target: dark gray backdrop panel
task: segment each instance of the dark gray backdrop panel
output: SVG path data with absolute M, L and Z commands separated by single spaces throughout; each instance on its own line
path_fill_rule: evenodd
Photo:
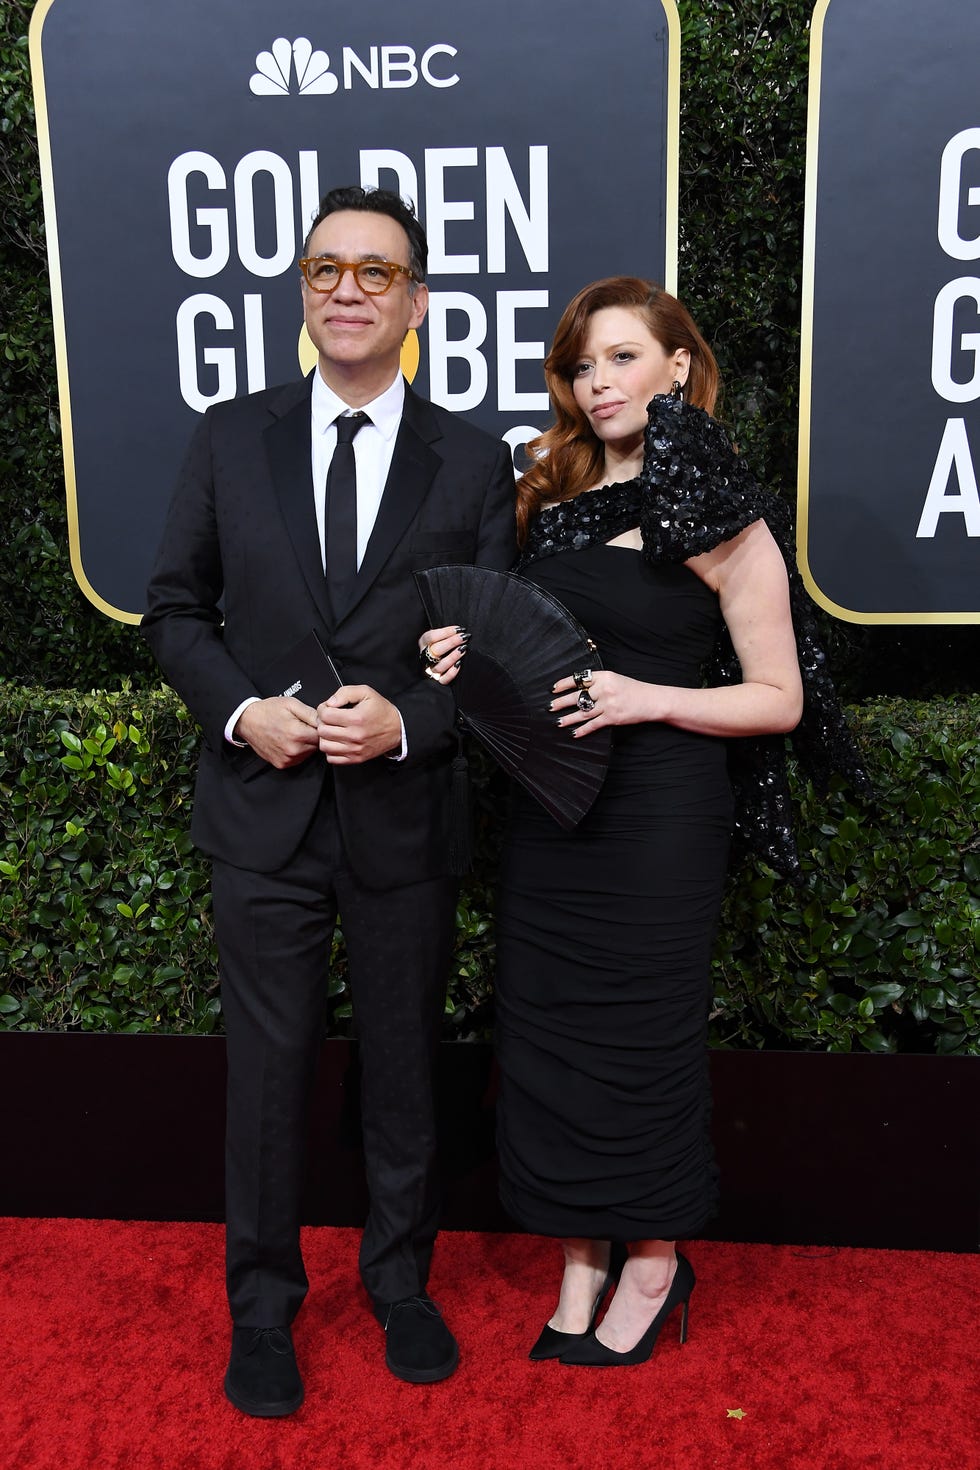
M 469 292 L 487 307 L 489 392 L 469 416 L 494 432 L 547 424 L 546 409 L 497 411 L 495 363 L 496 291 L 547 290 L 548 307 L 518 312 L 518 339 L 548 342 L 562 306 L 586 281 L 622 271 L 663 279 L 665 266 L 668 25 L 663 5 L 640 0 L 604 11 L 601 26 L 587 0 L 541 0 L 462 8 L 453 0 L 416 0 L 410 8 L 385 1 L 370 9 L 304 0 L 273 6 L 266 0 L 169 0 L 165 7 L 134 5 L 131 0 L 50 0 L 40 34 L 63 291 L 82 586 L 110 611 L 137 614 L 178 461 L 197 416 L 179 391 L 175 320 L 179 304 L 196 292 L 218 296 L 233 312 L 232 331 L 202 330 L 199 347 L 235 347 L 238 393 L 245 392 L 243 295 L 261 295 L 267 384 L 295 377 L 301 311 L 296 260 L 307 225 L 298 200 L 299 152 L 315 150 L 321 189 L 359 180 L 359 149 L 396 149 L 410 158 L 418 171 L 424 220 L 424 149 L 476 147 L 480 164 L 447 171 L 447 198 L 473 202 L 475 218 L 446 225 L 447 252 L 480 256 L 480 274 L 432 274 L 431 290 Z M 239 159 L 264 149 L 287 161 L 294 185 L 292 260 L 282 274 L 264 280 L 246 270 L 236 256 L 232 177 Z M 488 275 L 484 163 L 487 147 L 502 147 L 526 201 L 529 145 L 548 147 L 548 269 L 534 272 L 508 225 L 506 273 Z M 174 157 L 195 149 L 210 155 L 223 167 L 228 189 L 214 196 L 199 176 L 189 189 L 191 209 L 229 207 L 232 258 L 219 274 L 196 279 L 178 268 L 172 252 L 166 176 Z M 304 38 L 327 52 L 339 85 L 331 95 L 299 95 L 293 74 L 290 95 L 256 96 L 249 89 L 257 58 L 277 37 Z M 432 75 L 460 77 L 454 86 L 369 87 L 354 70 L 347 89 L 340 60 L 345 45 L 368 64 L 372 46 L 412 47 L 417 61 L 432 44 L 452 45 L 458 54 L 434 57 Z M 259 252 L 273 253 L 272 182 L 263 178 L 255 190 Z M 542 392 L 540 357 L 517 366 L 517 391 Z M 464 363 L 452 361 L 448 390 L 461 392 L 470 377 Z M 416 387 L 428 392 L 426 327 Z M 213 393 L 217 373 L 201 364 L 201 390 Z M 207 235 L 194 228 L 190 247 L 206 254 Z M 464 319 L 451 318 L 450 335 L 460 335 Z
M 980 7 L 957 0 L 830 0 L 822 27 L 813 309 L 812 408 L 809 430 L 809 532 L 803 552 L 821 600 L 838 604 L 862 620 L 916 621 L 978 612 L 980 540 L 967 535 L 962 516 L 943 514 L 933 539 L 915 537 L 947 419 L 966 418 L 976 466 L 980 466 L 980 403 L 946 403 L 931 383 L 933 316 L 937 293 L 949 280 L 980 275 L 980 261 L 952 260 L 940 246 L 937 230 L 940 165 L 944 147 L 955 134 L 980 124 L 977 64 L 980 53 Z M 968 188 L 980 184 L 980 153 L 973 153 L 964 164 L 961 216 L 964 235 L 980 231 L 980 209 L 968 205 Z M 969 356 L 958 352 L 952 374 L 963 382 L 970 377 Z M 957 331 L 978 331 L 976 313 L 960 310 Z

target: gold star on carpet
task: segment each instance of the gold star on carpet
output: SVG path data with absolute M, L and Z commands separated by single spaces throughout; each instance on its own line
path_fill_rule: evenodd
M 727 1417 L 736 1419 L 740 1421 L 745 1417 L 745 1412 L 742 1408 L 727 1409 Z

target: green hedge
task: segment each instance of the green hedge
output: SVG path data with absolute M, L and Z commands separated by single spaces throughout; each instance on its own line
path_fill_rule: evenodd
M 732 875 L 716 950 L 712 1035 L 716 1045 L 746 1047 L 781 1046 L 847 1051 L 861 1047 L 873 1052 L 914 1051 L 980 1053 L 980 756 L 977 739 L 980 697 L 919 703 L 884 698 L 849 711 L 876 793 L 872 803 L 858 802 L 839 784 L 821 801 L 809 787 L 801 794 L 799 836 L 806 886 L 799 891 L 758 866 Z
M 753 864 L 732 875 L 714 967 L 713 1044 L 725 1047 L 977 1053 L 980 1049 L 980 990 L 976 979 L 980 933 L 980 764 L 975 738 L 980 698 L 918 705 L 884 699 L 851 712 L 879 796 L 870 808 L 858 807 L 842 788 L 818 803 L 809 789 L 801 792 L 800 838 L 807 884 L 802 893 Z M 7 972 L 0 986 L 0 1020 L 9 1029 L 208 1032 L 220 1027 L 207 867 L 187 838 L 197 735 L 186 711 L 169 691 L 93 695 L 0 689 L 0 796 L 4 813 L 0 865 L 0 926 Z M 483 1034 L 493 977 L 490 875 L 503 802 L 498 780 L 479 767 L 480 876 L 464 885 L 458 912 L 458 940 L 446 1020 L 451 1036 Z M 329 1001 L 328 1031 L 344 1035 L 349 1009 L 343 947 L 338 943 Z

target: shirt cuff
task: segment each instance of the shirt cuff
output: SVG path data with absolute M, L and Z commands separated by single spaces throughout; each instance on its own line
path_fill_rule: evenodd
M 249 696 L 235 710 L 224 727 L 224 737 L 226 741 L 239 748 L 246 748 L 246 742 L 235 739 L 233 733 L 236 725 L 243 711 L 252 703 L 262 702 L 257 696 Z
M 401 728 L 401 745 L 398 753 L 390 752 L 385 757 L 396 762 L 402 762 L 407 756 L 408 752 L 406 728 L 400 712 L 396 708 Z

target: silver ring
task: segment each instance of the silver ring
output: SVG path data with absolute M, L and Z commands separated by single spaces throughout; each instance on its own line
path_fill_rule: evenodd
M 589 693 L 587 689 L 582 688 L 578 696 L 577 703 L 578 708 L 584 712 L 589 712 L 594 710 L 596 702 Z
M 439 662 L 439 658 L 432 653 L 430 647 L 427 643 L 420 651 L 419 657 L 425 669 L 432 668 Z
M 593 672 L 591 668 L 573 673 L 573 680 L 575 688 L 581 690 L 590 688 L 594 680 Z

